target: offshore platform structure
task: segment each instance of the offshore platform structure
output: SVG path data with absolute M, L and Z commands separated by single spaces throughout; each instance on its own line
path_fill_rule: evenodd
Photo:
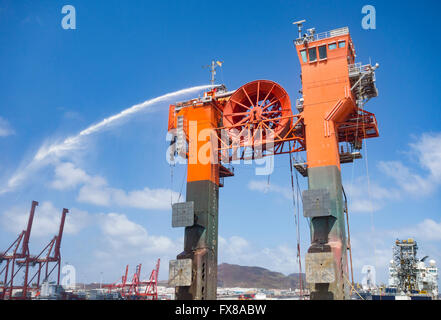
M 429 266 L 424 265 L 428 255 L 421 259 L 417 259 L 418 244 L 413 238 L 404 240 L 396 240 L 393 250 L 393 260 L 390 261 L 389 274 L 389 286 L 396 289 L 398 293 L 409 294 L 420 293 L 429 295 L 435 298 L 438 296 L 438 271 L 434 260 L 429 260 Z
M 417 286 L 417 268 L 416 268 L 418 260 L 416 256 L 417 254 L 418 246 L 416 242 L 412 238 L 407 240 L 397 240 L 393 249 L 394 265 L 397 267 L 395 268 L 398 288 L 403 292 L 411 292 L 412 290 L 416 290 Z
M 375 115 L 364 110 L 364 104 L 371 98 L 377 96 L 374 71 L 378 66 L 355 64 L 355 50 L 347 27 L 316 35 L 313 29 L 309 29 L 307 34 L 301 34 L 303 20 L 297 23 L 300 37 L 294 41 L 301 67 L 302 96 L 296 103 L 298 114 L 293 114 L 290 98 L 285 90 L 277 83 L 267 80 L 259 80 L 248 83 L 233 91 L 227 91 L 225 86 L 219 85 L 198 98 L 170 106 L 168 128 L 173 134 L 170 151 L 173 158 L 177 155 L 187 160 L 187 179 L 186 202 L 173 204 L 172 227 L 185 227 L 184 251 L 178 255 L 176 260 L 170 261 L 169 283 L 176 286 L 176 300 L 203 299 L 216 299 L 217 279 L 218 223 L 219 188 L 224 186 L 223 178 L 235 176 L 231 164 L 238 160 L 253 160 L 281 154 L 290 154 L 305 151 L 307 159 L 304 163 L 294 163 L 294 167 L 304 176 L 308 177 L 309 187 L 303 194 L 304 216 L 311 220 L 311 245 L 306 256 L 306 278 L 310 285 L 312 299 L 345 299 L 350 295 L 345 281 L 348 272 L 347 243 L 340 165 L 361 157 L 360 152 L 363 139 L 379 136 Z

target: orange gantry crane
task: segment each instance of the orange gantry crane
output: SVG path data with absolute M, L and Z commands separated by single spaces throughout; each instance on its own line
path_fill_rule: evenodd
M 299 28 L 299 36 L 294 42 L 301 65 L 302 97 L 295 102 L 298 113 L 293 114 L 290 98 L 285 90 L 277 83 L 267 80 L 259 80 L 248 83 L 233 91 L 227 91 L 224 85 L 216 86 L 202 97 L 170 106 L 168 128 L 173 135 L 170 151 L 171 161 L 178 156 L 187 160 L 186 202 L 173 204 L 172 227 L 185 227 L 184 250 L 175 260 L 170 261 L 169 283 L 176 286 L 176 299 L 216 299 L 217 280 L 218 218 L 219 187 L 223 186 L 223 179 L 234 175 L 231 165 L 233 161 L 260 159 L 280 154 L 288 154 L 305 151 L 307 160 L 302 163 L 294 162 L 294 166 L 303 176 L 308 177 L 308 188 L 302 195 L 304 216 L 310 219 L 311 244 L 306 254 L 306 279 L 311 289 L 311 299 L 346 299 L 349 294 L 347 279 L 348 267 L 347 251 L 349 247 L 346 234 L 340 165 L 361 157 L 362 140 L 379 136 L 375 115 L 364 110 L 365 102 L 378 95 L 375 83 L 375 69 L 379 66 L 363 65 L 355 62 L 355 49 L 347 27 L 316 34 L 314 28 L 302 35 L 302 21 L 296 23 Z

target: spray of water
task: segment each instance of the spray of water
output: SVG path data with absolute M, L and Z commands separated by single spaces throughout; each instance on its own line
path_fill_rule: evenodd
M 90 126 L 74 136 L 69 137 L 60 142 L 42 146 L 30 162 L 15 173 L 9 180 L 6 188 L 0 191 L 0 194 L 10 191 L 17 187 L 30 173 L 43 166 L 59 158 L 68 152 L 81 147 L 84 138 L 94 133 L 97 133 L 110 126 L 116 124 L 126 118 L 147 108 L 152 105 L 185 95 L 215 87 L 212 85 L 202 85 L 180 90 L 163 95 L 132 106 L 124 110 L 117 114 L 104 119 L 96 124 Z
M 117 114 L 104 119 L 98 123 L 90 126 L 75 136 L 65 139 L 62 143 L 54 144 L 40 148 L 33 160 L 41 160 L 52 154 L 56 154 L 74 149 L 75 147 L 79 146 L 82 138 L 89 135 L 96 133 L 113 124 L 129 116 L 139 112 L 150 106 L 160 102 L 168 100 L 175 97 L 203 90 L 212 87 L 211 85 L 204 85 L 180 90 L 178 91 L 166 94 L 133 106 L 124 110 Z

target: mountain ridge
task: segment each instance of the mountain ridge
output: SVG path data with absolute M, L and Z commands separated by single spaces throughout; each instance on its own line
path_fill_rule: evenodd
M 218 287 L 233 287 L 254 288 L 277 289 L 294 289 L 299 288 L 299 273 L 294 273 L 290 274 L 287 276 L 282 273 L 271 271 L 262 267 L 242 266 L 234 264 L 223 263 L 218 266 Z M 303 287 L 305 283 L 305 274 L 302 272 Z

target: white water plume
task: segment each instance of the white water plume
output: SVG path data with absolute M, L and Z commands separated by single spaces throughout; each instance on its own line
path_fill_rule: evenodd
M 45 158 L 49 155 L 67 151 L 74 149 L 80 142 L 82 137 L 98 132 L 102 130 L 110 125 L 127 117 L 141 111 L 151 105 L 182 95 L 188 94 L 196 91 L 200 91 L 214 86 L 211 85 L 205 85 L 189 88 L 166 94 L 133 106 L 124 110 L 117 114 L 104 119 L 98 123 L 90 126 L 75 136 L 67 138 L 61 143 L 55 144 L 45 147 L 40 148 L 33 160 L 41 160 Z
M 0 191 L 0 194 L 10 191 L 17 187 L 30 173 L 56 160 L 68 152 L 80 147 L 83 141 L 82 139 L 94 133 L 97 133 L 113 124 L 114 124 L 157 103 L 166 101 L 176 97 L 204 90 L 210 88 L 218 86 L 219 85 L 203 85 L 184 89 L 169 93 L 143 102 L 132 106 L 124 110 L 117 114 L 104 119 L 96 124 L 90 126 L 74 136 L 68 137 L 61 142 L 48 145 L 46 144 L 41 147 L 31 161 L 20 169 L 8 180 L 7 187 Z M 56 158 L 51 161 L 49 159 L 49 155 Z

